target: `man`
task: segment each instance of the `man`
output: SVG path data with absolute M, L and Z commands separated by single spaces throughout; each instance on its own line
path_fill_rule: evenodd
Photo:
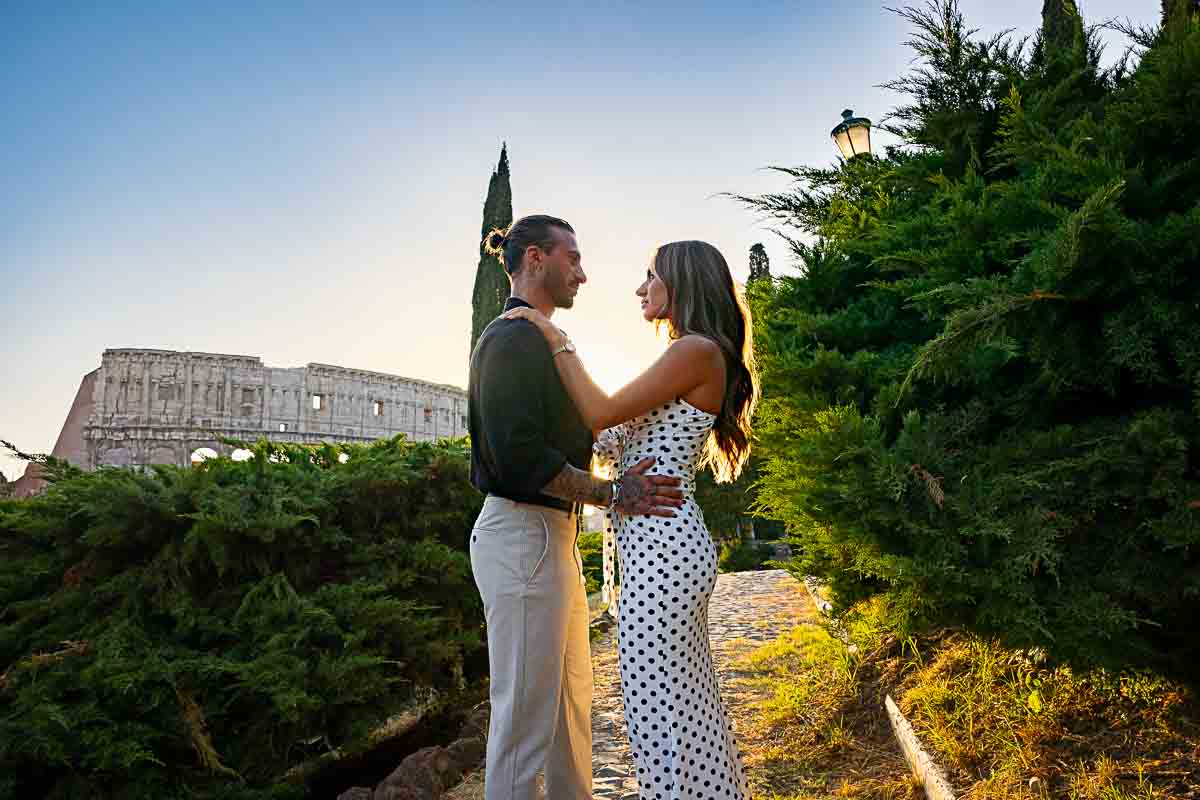
M 680 502 L 677 478 L 645 474 L 653 463 L 651 458 L 626 471 L 618 483 L 600 479 L 589 473 L 593 439 L 563 388 L 544 337 L 528 321 L 496 319 L 482 332 L 471 358 L 469 386 L 469 427 L 472 445 L 472 483 L 488 495 L 470 539 L 472 569 L 484 604 L 489 651 L 491 712 L 485 779 L 487 800 L 534 800 L 537 774 L 544 770 L 547 797 L 553 800 L 590 800 L 592 782 L 590 713 L 593 687 L 588 630 L 588 609 L 577 539 L 581 504 L 609 506 L 617 496 L 616 507 L 626 514 L 666 513 Z M 523 305 L 536 308 L 548 317 L 558 308 L 571 308 L 579 288 L 586 280 L 573 228 L 562 219 L 542 215 L 520 218 L 507 232 L 491 232 L 486 245 L 501 258 L 513 288 L 505 310 Z

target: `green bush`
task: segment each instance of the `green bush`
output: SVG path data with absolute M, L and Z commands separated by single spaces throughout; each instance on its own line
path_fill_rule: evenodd
M 587 532 L 580 535 L 578 541 L 578 546 L 583 563 L 583 570 L 586 581 L 586 590 L 589 595 L 601 589 L 603 582 L 603 532 Z
M 771 551 L 752 540 L 739 541 L 726 541 L 721 544 L 718 565 L 718 572 L 738 572 L 760 570 L 766 568 L 766 563 L 771 556 Z
M 696 472 L 695 499 L 702 512 L 705 525 L 713 539 L 719 543 L 731 539 L 740 539 L 742 528 L 749 525 L 753 511 L 754 499 L 753 485 L 758 478 L 759 459 L 753 454 L 738 479 L 727 483 L 716 483 L 711 470 L 707 467 Z
M 467 541 L 482 498 L 468 483 L 469 452 L 465 442 L 413 443 L 400 437 L 368 446 L 299 447 L 258 442 L 249 461 L 212 460 L 192 469 L 157 466 L 146 471 L 103 469 L 92 474 L 54 465 L 58 480 L 39 498 L 0 504 L 0 770 L 0 796 L 162 798 L 268 797 L 300 791 L 274 788 L 287 770 L 333 748 L 354 743 L 393 713 L 439 690 L 452 690 L 480 677 L 482 611 L 470 570 Z
M 783 225 L 803 274 L 751 286 L 765 399 L 755 422 L 763 463 L 759 501 L 787 526 L 799 552 L 792 569 L 829 581 L 840 609 L 866 596 L 887 595 L 898 628 L 955 623 L 1080 661 L 1165 661 L 1195 671 L 1200 588 L 1200 139 L 1193 130 L 1200 113 L 1200 28 L 1180 17 L 1167 31 L 1140 35 L 1146 48 L 1135 69 L 1100 70 L 1097 43 L 1066 4 L 1046 5 L 1061 16 L 1028 52 L 1001 38 L 972 38 L 952 0 L 905 12 L 921 62 L 912 74 L 889 85 L 910 97 L 891 122 L 906 144 L 829 168 L 784 169 L 797 182 L 791 191 L 745 200 Z

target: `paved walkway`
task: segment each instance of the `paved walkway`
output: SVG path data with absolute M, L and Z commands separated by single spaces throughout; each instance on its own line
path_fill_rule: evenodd
M 737 657 L 748 650 L 783 635 L 803 619 L 811 617 L 811 604 L 802 585 L 784 570 L 719 574 L 709 610 L 709 628 L 718 680 L 726 703 L 730 702 L 729 681 L 733 673 L 732 666 Z M 616 631 L 614 626 L 592 644 L 595 690 L 593 710 L 594 800 L 638 800 L 636 778 L 624 723 L 617 658 Z
M 709 610 L 709 629 L 722 699 L 730 708 L 736 733 L 738 712 L 745 714 L 745 710 L 737 707 L 742 696 L 732 684 L 736 676 L 734 664 L 739 656 L 786 633 L 798 623 L 815 621 L 814 611 L 802 585 L 783 570 L 719 574 Z M 595 689 L 593 707 L 594 800 L 638 800 L 634 765 L 629 749 L 623 714 L 614 624 L 592 644 Z M 479 769 L 446 796 L 446 800 L 483 800 L 483 770 Z

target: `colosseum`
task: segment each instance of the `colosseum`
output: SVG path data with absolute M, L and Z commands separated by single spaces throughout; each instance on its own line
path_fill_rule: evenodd
M 100 367 L 83 377 L 52 454 L 89 471 L 101 466 L 186 465 L 216 454 L 237 456 L 219 437 L 252 441 L 262 437 L 294 443 L 339 442 L 364 443 L 402 433 L 417 441 L 462 436 L 467 433 L 467 398 L 463 389 L 389 374 L 316 363 L 294 368 L 268 367 L 257 357 L 194 352 L 123 348 L 104 350 Z M 32 465 L 13 487 L 18 496 L 35 493 L 43 484 Z

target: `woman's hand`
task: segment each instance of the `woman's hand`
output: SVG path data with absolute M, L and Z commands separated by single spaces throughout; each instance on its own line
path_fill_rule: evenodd
M 504 319 L 514 320 L 519 319 L 524 319 L 534 324 L 542 334 L 552 349 L 561 346 L 568 338 L 564 332 L 556 326 L 544 315 L 536 309 L 522 306 L 510 310 L 501 315 Z

